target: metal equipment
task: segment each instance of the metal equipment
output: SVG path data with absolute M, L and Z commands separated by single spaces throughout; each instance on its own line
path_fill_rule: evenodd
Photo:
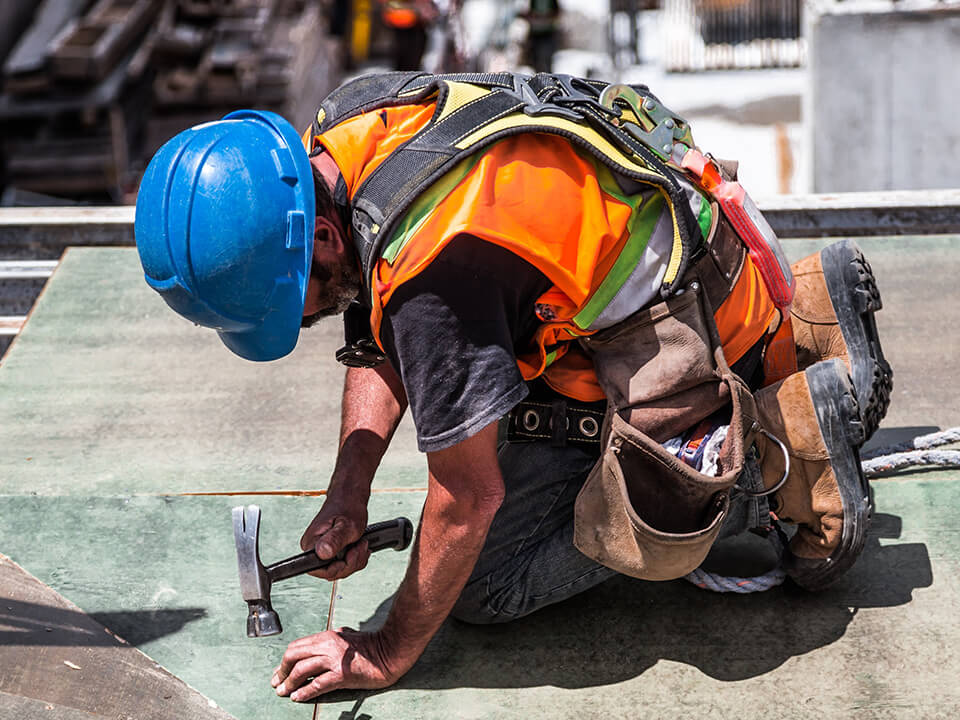
M 349 546 L 333 559 L 321 560 L 313 549 L 264 567 L 260 559 L 258 542 L 261 512 L 259 506 L 234 507 L 232 513 L 242 597 L 248 604 L 247 637 L 262 637 L 282 633 L 282 628 L 279 617 L 272 607 L 270 598 L 272 583 L 323 568 L 342 558 L 353 545 Z M 368 526 L 360 540 L 367 540 L 370 552 L 392 547 L 398 551 L 407 548 L 413 536 L 413 528 L 409 519 L 402 517 Z

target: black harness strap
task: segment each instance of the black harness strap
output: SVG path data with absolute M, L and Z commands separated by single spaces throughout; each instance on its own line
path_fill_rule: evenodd
M 425 188 L 449 171 L 457 162 L 510 135 L 528 132 L 560 134 L 608 165 L 612 161 L 583 137 L 563 128 L 521 123 L 486 135 L 466 149 L 456 147 L 464 138 L 504 117 L 521 112 L 531 116 L 552 115 L 587 124 L 623 150 L 626 156 L 638 158 L 658 176 L 636 175 L 636 179 L 659 186 L 668 194 L 674 207 L 683 251 L 675 281 L 661 288 L 662 295 L 670 295 L 683 277 L 694 250 L 702 246 L 702 235 L 685 194 L 670 168 L 636 138 L 609 121 L 620 112 L 599 104 L 598 97 L 607 83 L 544 73 L 530 77 L 509 73 L 431 75 L 417 72 L 374 75 L 360 78 L 333 92 L 321 105 L 324 115 L 318 129 L 322 132 L 350 117 L 371 110 L 412 103 L 436 96 L 437 105 L 433 120 L 423 130 L 388 156 L 353 195 L 351 222 L 354 240 L 362 265 L 364 281 L 369 290 L 373 269 L 394 226 Z M 488 88 L 490 92 L 443 116 L 449 93 L 447 82 L 463 82 Z M 645 86 L 634 86 L 644 97 L 653 97 Z
M 411 98 L 398 98 L 399 93 L 414 79 L 427 74 L 420 72 L 392 72 L 363 76 L 343 85 L 329 94 L 322 102 L 320 107 L 323 113 L 323 117 L 317 128 L 319 134 L 347 119 L 368 111 L 390 106 L 411 103 Z

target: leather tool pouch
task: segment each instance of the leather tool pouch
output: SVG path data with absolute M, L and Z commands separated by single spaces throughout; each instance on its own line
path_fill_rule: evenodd
M 583 554 L 619 572 L 647 580 L 667 580 L 683 576 L 700 565 L 717 536 L 729 507 L 729 494 L 743 467 L 744 451 L 753 442 L 755 409 L 752 395 L 744 383 L 732 373 L 723 357 L 709 299 L 719 295 L 716 286 L 704 288 L 705 273 L 697 273 L 701 263 L 717 264 L 709 252 L 689 273 L 685 290 L 667 300 L 640 311 L 615 326 L 584 339 L 583 345 L 593 359 L 597 375 L 610 403 L 604 426 L 602 456 L 591 472 L 576 501 L 574 544 Z M 661 441 L 682 433 L 723 407 L 730 411 L 729 431 L 720 452 L 720 474 L 716 478 L 701 474 L 662 448 Z

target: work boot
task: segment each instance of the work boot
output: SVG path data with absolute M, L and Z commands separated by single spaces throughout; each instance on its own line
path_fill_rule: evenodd
M 796 583 L 809 590 L 821 589 L 835 582 L 856 560 L 863 548 L 870 515 L 869 488 L 861 469 L 859 451 L 864 435 L 854 387 L 840 359 L 831 359 L 811 366 L 757 392 L 755 396 L 762 433 L 757 437 L 759 464 L 765 487 L 781 486 L 772 494 L 771 507 L 780 521 L 797 524 L 797 533 L 790 539 L 783 566 Z M 789 458 L 789 466 L 785 462 L 785 451 Z
M 797 285 L 795 297 L 791 309 L 791 321 L 797 353 L 798 367 L 801 371 L 817 362 L 832 358 L 842 358 L 851 374 L 862 416 L 867 440 L 873 435 L 887 411 L 892 390 L 892 370 L 883 355 L 874 315 L 883 306 L 871 268 L 857 244 L 851 240 L 842 240 L 792 265 Z

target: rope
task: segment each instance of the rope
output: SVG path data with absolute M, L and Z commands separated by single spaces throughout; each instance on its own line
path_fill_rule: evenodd
M 730 592 L 741 594 L 747 594 L 765 591 L 782 584 L 786 577 L 786 573 L 780 565 L 783 553 L 784 546 L 779 528 L 770 528 L 767 537 L 775 549 L 778 559 L 778 566 L 762 575 L 750 577 L 732 577 L 709 572 L 700 567 L 685 576 L 684 579 L 702 589 L 723 593 Z
M 960 427 L 954 427 L 943 431 L 934 432 L 926 435 L 919 436 L 910 441 L 905 442 L 883 448 L 877 448 L 861 454 L 862 460 L 871 459 L 883 455 L 891 455 L 916 450 L 922 450 L 929 449 L 943 445 L 960 442 Z
M 959 426 L 917 437 L 912 440 L 883 448 L 877 448 L 862 454 L 862 465 L 865 476 L 869 478 L 899 470 L 908 467 L 923 466 L 960 467 L 960 450 L 933 450 L 933 448 L 953 443 L 960 442 L 960 427 Z
M 907 467 L 920 466 L 960 467 L 960 451 L 952 450 L 915 450 L 913 451 L 882 455 L 866 460 L 862 463 L 863 470 L 866 477 L 874 477 Z
M 784 583 L 787 574 L 780 566 L 763 575 L 743 578 L 739 577 L 729 577 L 711 573 L 699 568 L 688 574 L 684 578 L 698 587 L 715 592 L 731 592 L 745 594 L 765 591 Z

